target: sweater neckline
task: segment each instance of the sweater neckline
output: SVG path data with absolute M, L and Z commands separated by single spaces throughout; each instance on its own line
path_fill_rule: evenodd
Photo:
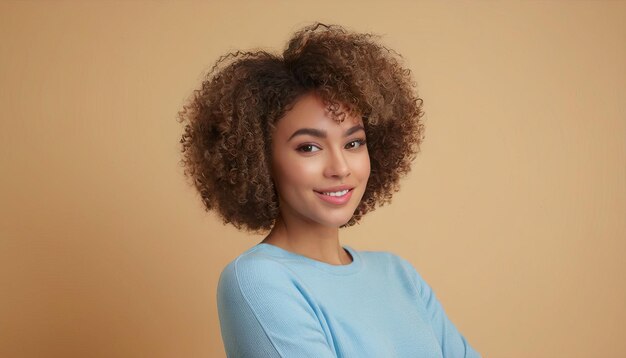
M 351 247 L 346 245 L 342 246 L 352 257 L 352 262 L 344 265 L 335 265 L 320 261 L 292 252 L 271 244 L 265 243 L 260 243 L 256 245 L 257 249 L 268 253 L 272 255 L 287 259 L 293 260 L 313 266 L 323 271 L 334 274 L 343 275 L 357 272 L 362 267 L 362 261 L 359 253 Z

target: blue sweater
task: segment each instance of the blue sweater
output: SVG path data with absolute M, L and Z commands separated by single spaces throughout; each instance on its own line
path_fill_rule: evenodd
M 260 243 L 240 255 L 223 270 L 218 284 L 217 303 L 223 341 L 228 358 L 258 357 L 311 358 L 348 357 L 352 358 L 435 357 L 480 357 L 449 320 L 434 293 L 409 262 L 391 253 L 383 252 L 357 251 L 348 246 L 344 246 L 354 260 L 348 265 L 332 265 L 296 254 L 270 244 Z

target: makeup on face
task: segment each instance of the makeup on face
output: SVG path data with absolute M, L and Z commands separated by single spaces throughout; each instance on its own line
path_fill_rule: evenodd
M 365 190 L 370 171 L 369 157 L 366 145 L 365 131 L 361 117 L 346 117 L 344 121 L 338 123 L 329 116 L 321 99 L 314 95 L 308 95 L 301 98 L 285 116 L 278 121 L 273 138 L 272 149 L 272 159 L 273 175 L 279 196 L 281 215 L 284 217 L 310 221 L 321 225 L 338 227 L 350 220 L 360 202 Z

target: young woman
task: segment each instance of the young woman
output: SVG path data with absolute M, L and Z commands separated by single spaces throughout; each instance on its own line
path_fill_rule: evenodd
M 316 24 L 296 32 L 281 56 L 262 51 L 232 53 L 221 58 L 180 114 L 181 122 L 187 122 L 182 140 L 185 171 L 197 188 L 207 210 L 215 210 L 227 222 L 240 229 L 267 234 L 263 240 L 237 257 L 222 272 L 218 287 L 218 307 L 222 336 L 228 357 L 382 357 L 479 357 L 449 320 L 433 292 L 409 262 L 392 253 L 361 251 L 339 244 L 339 228 L 355 225 L 368 212 L 389 201 L 418 151 L 423 132 L 421 102 L 415 93 L 409 70 L 402 67 L 399 55 L 378 43 L 373 35 L 349 32 L 341 27 Z

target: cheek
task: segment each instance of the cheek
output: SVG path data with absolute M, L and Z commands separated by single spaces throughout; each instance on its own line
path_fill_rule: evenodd
M 288 191 L 292 190 L 296 191 L 302 187 L 313 187 L 314 185 L 313 181 L 320 169 L 318 161 L 312 160 L 309 158 L 300 158 L 287 156 L 274 158 L 274 181 L 279 186 L 278 190 L 284 194 Z
M 355 171 L 357 171 L 360 177 L 364 179 L 365 179 L 369 178 L 371 170 L 370 158 L 369 157 L 368 153 L 366 152 L 360 159 L 355 167 Z

